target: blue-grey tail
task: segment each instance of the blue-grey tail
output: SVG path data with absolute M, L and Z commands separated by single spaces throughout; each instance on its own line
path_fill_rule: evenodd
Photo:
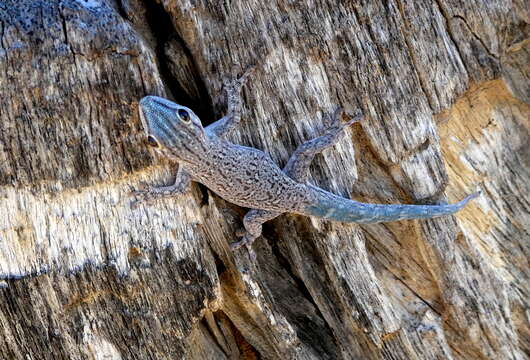
M 460 210 L 472 199 L 477 197 L 480 193 L 473 193 L 458 203 L 443 205 L 400 205 L 388 204 L 390 205 L 362 203 L 340 197 L 320 189 L 315 189 L 317 198 L 315 204 L 305 207 L 304 214 L 330 220 L 343 222 L 366 223 L 370 223 L 387 222 L 408 219 L 421 219 L 430 218 L 453 214 Z

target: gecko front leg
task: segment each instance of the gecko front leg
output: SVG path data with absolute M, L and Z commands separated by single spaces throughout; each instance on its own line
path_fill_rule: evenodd
M 250 247 L 253 242 L 261 235 L 262 231 L 262 224 L 279 216 L 281 212 L 272 211 L 256 209 L 252 209 L 244 216 L 243 223 L 246 230 L 241 240 L 230 245 L 231 249 L 234 250 L 239 248 L 244 245 Z
M 237 127 L 241 120 L 241 108 L 242 100 L 241 91 L 251 73 L 252 73 L 255 67 L 249 67 L 239 79 L 230 81 L 224 81 L 225 89 L 227 97 L 227 114 L 222 118 L 205 128 L 207 133 L 211 133 L 219 137 L 226 137 L 231 131 Z
M 331 117 L 331 121 L 328 121 L 328 129 L 324 135 L 308 141 L 299 146 L 291 156 L 283 170 L 286 174 L 294 180 L 301 183 L 305 183 L 309 175 L 309 167 L 315 155 L 332 146 L 336 145 L 340 140 L 344 134 L 344 130 L 349 126 L 362 118 L 362 115 L 358 115 L 346 123 L 340 123 L 340 116 L 342 112 L 342 108 L 337 108 Z
M 136 208 L 140 202 L 146 203 L 150 203 L 154 201 L 162 198 L 171 197 L 175 197 L 185 193 L 190 189 L 191 177 L 187 171 L 183 169 L 182 165 L 179 165 L 174 184 L 167 186 L 158 187 L 154 187 L 150 189 L 133 191 L 132 195 L 136 196 L 138 198 L 131 205 L 132 208 Z

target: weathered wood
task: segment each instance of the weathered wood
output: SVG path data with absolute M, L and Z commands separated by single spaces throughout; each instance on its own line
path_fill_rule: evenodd
M 530 328 L 528 323 L 530 202 L 529 12 L 528 1 L 377 1 L 355 2 L 313 1 L 69 0 L 55 1 L 6 0 L 0 3 L 0 344 L 1 359 L 147 359 L 526 359 L 530 353 Z M 258 258 L 254 263 L 244 250 L 232 253 L 227 245 L 235 240 L 244 210 L 223 201 L 200 185 L 181 198 L 164 200 L 132 210 L 128 193 L 142 185 L 170 182 L 174 166 L 152 156 L 145 146 L 142 126 L 137 114 L 137 101 L 147 93 L 170 97 L 196 110 L 206 125 L 223 115 L 225 104 L 223 79 L 255 63 L 257 68 L 244 91 L 244 122 L 232 141 L 266 150 L 282 166 L 299 143 L 320 133 L 323 115 L 341 104 L 350 113 L 362 111 L 366 116 L 337 147 L 316 157 L 311 182 L 342 195 L 371 203 L 454 201 L 479 187 L 482 197 L 454 217 L 363 226 L 332 223 L 286 214 L 267 224 L 255 247 Z

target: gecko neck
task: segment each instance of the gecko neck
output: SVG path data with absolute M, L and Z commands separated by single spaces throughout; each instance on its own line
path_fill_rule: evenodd
M 183 143 L 177 147 L 167 148 L 166 150 L 170 154 L 163 154 L 169 157 L 175 161 L 181 163 L 195 165 L 201 165 L 206 161 L 211 158 L 212 149 L 213 145 L 211 140 L 205 136 L 201 141 L 197 141 L 192 143 L 185 144 Z
M 206 169 L 214 167 L 218 161 L 218 159 L 214 159 L 214 155 L 221 153 L 222 144 L 223 140 L 214 135 L 207 134 L 206 141 L 201 142 L 199 147 L 194 147 L 193 151 L 180 151 L 177 149 L 172 149 L 172 154 L 176 161 L 181 164 L 186 168 L 190 169 L 195 169 L 195 171 L 201 171 L 197 169 Z

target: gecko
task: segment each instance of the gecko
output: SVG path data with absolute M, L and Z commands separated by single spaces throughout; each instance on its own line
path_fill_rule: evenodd
M 244 231 L 236 234 L 242 238 L 229 246 L 234 250 L 246 245 L 251 250 L 250 245 L 262 234 L 262 224 L 284 213 L 292 213 L 334 221 L 363 224 L 394 221 L 406 219 L 424 219 L 453 214 L 461 209 L 480 193 L 473 193 L 456 204 L 423 205 L 405 204 L 380 204 L 364 203 L 344 198 L 308 183 L 310 165 L 315 155 L 336 144 L 345 133 L 345 129 L 361 119 L 362 115 L 355 116 L 347 122 L 341 122 L 342 109 L 338 108 L 333 114 L 324 134 L 299 145 L 282 170 L 264 151 L 232 143 L 226 137 L 236 129 L 241 120 L 242 97 L 241 90 L 253 69 L 249 69 L 239 78 L 224 83 L 227 99 L 227 112 L 225 116 L 204 128 L 200 119 L 191 109 L 164 98 L 152 95 L 143 97 L 139 102 L 139 115 L 145 130 L 147 144 L 159 154 L 179 166 L 173 185 L 135 191 L 136 202 L 151 202 L 160 198 L 178 196 L 189 190 L 192 181 L 201 183 L 225 200 L 242 207 L 250 209 L 243 218 Z

